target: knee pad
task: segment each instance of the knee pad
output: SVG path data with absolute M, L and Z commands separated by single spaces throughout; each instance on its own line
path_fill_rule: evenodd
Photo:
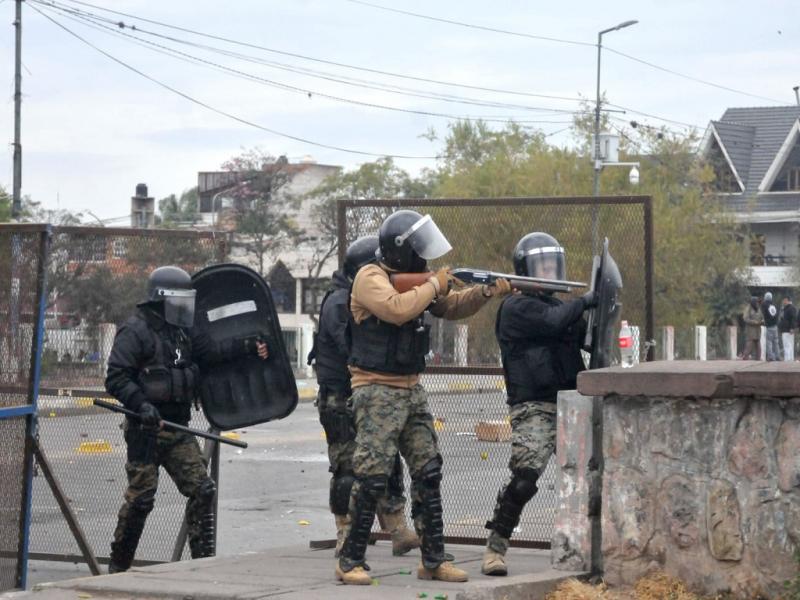
M 343 473 L 332 480 L 330 491 L 330 505 L 333 513 L 337 515 L 347 515 L 349 508 L 349 503 L 352 486 L 355 480 L 353 473 Z
M 527 468 L 513 472 L 513 477 L 508 487 L 508 492 L 512 500 L 519 505 L 523 505 L 530 501 L 538 491 L 537 482 L 540 474 L 534 469 Z
M 156 490 L 148 490 L 135 498 L 130 505 L 130 510 L 141 515 L 145 516 L 151 512 L 154 506 Z
M 438 455 L 426 463 L 417 474 L 416 480 L 425 488 L 438 488 L 442 479 L 442 459 L 440 455 Z
M 360 488 L 363 494 L 364 494 L 372 499 L 376 500 L 385 494 L 388 486 L 388 476 L 384 475 L 376 475 L 372 476 L 369 476 L 360 480 Z

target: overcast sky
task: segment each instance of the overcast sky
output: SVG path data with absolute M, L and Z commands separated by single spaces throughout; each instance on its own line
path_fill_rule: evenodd
M 91 29 L 40 2 L 23 4 L 23 193 L 54 209 L 89 210 L 102 220 L 126 215 L 136 183 L 145 182 L 156 199 L 195 186 L 198 171 L 218 169 L 224 160 L 251 146 L 296 160 L 308 155 L 318 162 L 352 167 L 373 157 L 314 146 L 251 127 L 220 112 L 257 125 L 322 144 L 366 152 L 425 157 L 435 155 L 441 146 L 419 136 L 432 127 L 442 135 L 449 118 L 383 109 L 326 98 L 322 94 L 363 103 L 420 112 L 536 121 L 557 145 L 570 143 L 567 112 L 579 106 L 572 98 L 595 99 L 596 47 L 482 30 L 391 12 L 348 0 L 169 0 L 87 0 L 93 5 L 135 15 L 120 16 L 70 0 L 56 2 L 137 28 Z M 757 98 L 688 80 L 604 50 L 601 85 L 611 103 L 701 128 L 729 107 L 795 104 L 793 86 L 800 84 L 800 6 L 796 0 L 759 0 L 547 2 L 532 0 L 406 0 L 368 0 L 374 4 L 495 29 L 594 44 L 599 30 L 636 18 L 639 24 L 604 35 L 604 46 L 685 75 L 761 97 Z M 14 0 L 0 0 L 1 46 L 0 81 L 6 94 L 0 131 L 8 144 L 0 166 L 0 185 L 12 191 Z M 394 77 L 304 59 L 165 28 L 142 19 L 148 19 L 287 53 L 410 76 L 493 89 L 565 97 L 557 99 L 474 90 Z M 101 49 L 161 83 L 214 108 L 216 113 L 148 80 L 88 46 L 35 11 L 36 7 Z M 119 34 L 132 35 L 208 62 L 199 65 L 157 52 Z M 413 172 L 436 163 L 427 159 L 397 159 L 399 165 Z M 658 126 L 666 122 L 632 113 L 614 115 Z M 448 95 L 453 102 L 413 96 L 407 94 Z M 366 87 L 404 87 L 402 95 Z M 211 66 L 208 61 L 240 72 L 239 77 Z M 223 50 L 229 55 L 198 48 L 197 43 Z

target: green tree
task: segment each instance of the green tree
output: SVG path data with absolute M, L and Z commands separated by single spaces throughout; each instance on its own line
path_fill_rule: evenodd
M 1 185 L 0 188 L 0 222 L 6 222 L 10 221 L 11 215 L 11 209 L 12 201 L 11 197 Z
M 711 194 L 714 172 L 693 153 L 697 136 L 676 136 L 664 130 L 639 128 L 634 134 L 623 131 L 620 161 L 641 161 L 641 184 L 635 189 L 628 181 L 627 169 L 606 169 L 601 176 L 602 195 L 646 194 L 653 197 L 655 284 L 655 314 L 659 323 L 679 326 L 719 320 L 718 308 L 709 302 L 711 295 L 728 293 L 713 286 L 722 277 L 734 288 L 741 283 L 748 258 L 734 223 Z M 434 195 L 446 197 L 561 196 L 592 195 L 591 145 L 587 142 L 574 149 L 550 146 L 542 134 L 512 124 L 500 130 L 491 130 L 483 123 L 458 123 L 450 127 Z M 489 267 L 509 269 L 512 246 L 523 233 L 537 229 L 550 232 L 567 247 L 571 277 L 586 280 L 590 265 L 590 212 L 565 206 L 546 210 L 517 210 L 498 219 L 489 210 L 443 211 L 436 218 L 446 224 L 456 252 L 447 257 L 448 262 L 479 261 Z M 605 207 L 599 211 L 599 233 L 610 238 L 612 252 L 623 271 L 641 276 L 642 247 L 628 242 L 641 239 L 641 222 L 635 232 L 624 229 L 618 219 L 619 207 Z M 643 306 L 644 298 L 640 295 L 623 297 L 627 312 Z M 578 115 L 578 125 L 591 122 Z
M 197 186 L 184 191 L 178 198 L 174 193 L 158 201 L 158 210 L 160 214 L 160 221 L 158 226 L 164 228 L 173 228 L 180 224 L 188 223 L 193 224 L 200 220 L 200 214 L 198 210 L 199 195 Z
M 233 202 L 229 212 L 234 221 L 236 233 L 232 246 L 243 251 L 262 276 L 266 276 L 274 261 L 283 250 L 297 243 L 303 233 L 292 215 L 298 201 L 285 189 L 292 175 L 286 156 L 275 158 L 257 148 L 245 152 L 221 165 L 223 169 L 235 173 L 239 183 L 231 188 L 225 195 Z

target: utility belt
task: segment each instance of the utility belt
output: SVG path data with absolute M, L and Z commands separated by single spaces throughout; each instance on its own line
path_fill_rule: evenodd
M 189 404 L 197 399 L 198 373 L 198 367 L 193 364 L 182 367 L 172 367 L 153 365 L 147 366 L 140 371 L 139 380 L 141 387 L 149 402 L 155 405 L 169 403 Z
M 351 392 L 348 385 L 348 390 L 338 390 L 322 385 L 319 390 L 317 401 L 321 423 L 325 432 L 328 443 L 345 443 L 355 439 L 355 430 L 353 417 L 347 405 Z

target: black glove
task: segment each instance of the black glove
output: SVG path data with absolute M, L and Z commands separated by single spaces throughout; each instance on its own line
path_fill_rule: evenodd
M 584 310 L 598 306 L 598 301 L 599 301 L 597 293 L 594 291 L 587 291 L 581 298 L 584 306 Z
M 143 427 L 150 428 L 159 428 L 161 417 L 157 409 L 150 402 L 145 402 L 140 405 L 139 411 L 140 421 Z

